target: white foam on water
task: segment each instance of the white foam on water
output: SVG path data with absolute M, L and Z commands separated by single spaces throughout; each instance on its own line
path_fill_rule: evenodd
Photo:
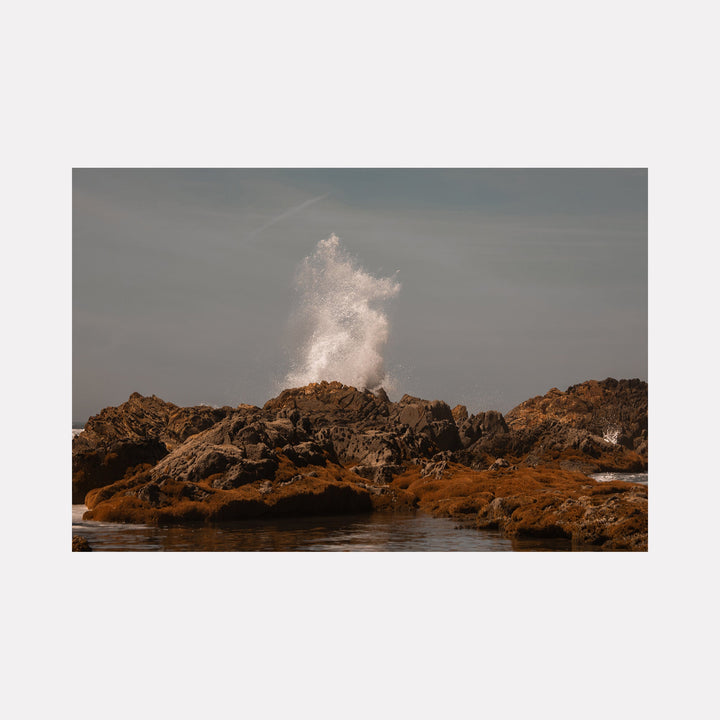
M 631 473 L 609 472 L 591 474 L 590 477 L 601 482 L 606 482 L 618 480 L 640 484 L 648 484 L 648 473 Z
M 291 370 L 284 379 L 284 387 L 298 387 L 314 382 L 335 380 L 362 389 L 393 388 L 393 382 L 386 370 L 382 354 L 389 336 L 389 325 L 384 305 L 399 293 L 400 285 L 394 278 L 377 278 L 358 266 L 340 245 L 339 238 L 333 233 L 329 238 L 319 241 L 313 255 L 305 259 L 298 272 L 297 283 L 300 299 L 294 321 L 303 331 L 304 336 L 291 364 Z

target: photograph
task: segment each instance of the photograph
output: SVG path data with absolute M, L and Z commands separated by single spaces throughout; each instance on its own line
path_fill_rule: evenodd
M 646 168 L 74 168 L 72 172 L 72 551 L 648 551 L 648 174 Z
M 718 717 L 712 653 L 719 639 L 711 542 L 717 486 L 707 450 L 715 422 L 714 263 L 717 25 L 709 3 L 408 3 L 171 3 L 10 4 L 6 11 L 5 256 L 5 539 L 4 718 L 31 720 L 57 716 L 190 720 L 238 715 L 249 720 L 412 720 L 461 716 L 573 719 Z

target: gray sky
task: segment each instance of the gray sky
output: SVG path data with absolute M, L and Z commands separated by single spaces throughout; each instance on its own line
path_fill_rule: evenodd
M 378 276 L 396 275 L 403 288 L 389 305 L 391 332 L 385 355 L 387 368 L 398 380 L 393 400 L 405 393 L 467 405 L 471 411 L 496 408 L 504 412 L 529 397 L 589 379 L 647 377 L 647 171 L 631 169 L 473 170 L 128 170 L 81 169 L 73 171 L 73 418 L 82 421 L 106 406 L 123 403 L 133 391 L 157 395 L 178 405 L 263 403 L 278 392 L 289 367 L 294 278 L 299 263 L 332 231 L 365 269 Z

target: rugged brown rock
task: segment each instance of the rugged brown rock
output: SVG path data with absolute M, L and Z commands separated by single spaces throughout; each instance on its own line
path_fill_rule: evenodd
M 617 380 L 610 378 L 600 382 L 592 380 L 570 387 L 564 392 L 554 388 L 547 393 L 524 402 L 505 415 L 510 432 L 503 450 L 517 456 L 524 456 L 524 462 L 531 465 L 543 462 L 553 462 L 563 467 L 591 472 L 605 471 L 634 472 L 648 470 L 647 426 L 648 404 L 647 384 L 639 380 Z
M 134 392 L 127 402 L 117 407 L 109 407 L 89 419 L 81 433 L 73 438 L 72 485 L 72 503 L 82 503 L 85 496 L 92 489 L 114 483 L 127 473 L 146 464 L 154 465 L 166 454 L 194 434 L 212 426 L 231 412 L 250 413 L 258 408 L 247 406 L 234 410 L 228 407 L 216 409 L 204 406 L 181 408 L 154 396 L 146 397 Z
M 77 535 L 79 536 L 73 536 L 72 541 L 72 552 L 85 552 L 92 551 L 92 548 L 89 543 L 87 539 L 83 536 Z
M 532 468 L 499 467 L 495 470 L 474 471 L 452 462 L 445 467 L 441 475 L 428 477 L 418 468 L 411 469 L 393 480 L 393 486 L 417 496 L 419 508 L 429 513 L 466 520 L 479 528 L 497 528 L 512 537 L 551 537 L 568 538 L 577 546 L 597 545 L 604 549 L 647 550 L 647 487 L 627 482 L 597 482 L 577 472 L 542 467 Z
M 607 380 L 552 391 L 520 405 L 505 416 L 492 410 L 469 416 L 464 405 L 452 409 L 442 401 L 428 401 L 406 395 L 393 404 L 382 390 L 374 393 L 327 381 L 284 391 L 262 407 L 184 408 L 135 393 L 119 408 L 107 408 L 91 419 L 73 444 L 73 501 L 87 503 L 87 519 L 162 523 L 205 522 L 261 516 L 335 513 L 416 507 L 428 512 L 466 519 L 480 527 L 497 527 L 512 536 L 553 536 L 569 538 L 578 546 L 591 544 L 610 549 L 644 549 L 647 544 L 647 488 L 625 483 L 597 483 L 577 470 L 636 470 L 647 467 L 647 385 L 636 380 Z

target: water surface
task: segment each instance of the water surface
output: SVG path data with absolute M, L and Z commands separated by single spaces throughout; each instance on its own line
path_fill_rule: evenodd
M 472 551 L 549 551 L 594 550 L 599 548 L 573 546 L 570 540 L 560 538 L 508 539 L 501 532 L 490 530 L 477 530 L 446 518 L 438 518 L 420 513 L 383 513 L 295 518 L 254 519 L 211 525 L 189 525 L 168 527 L 134 524 L 108 523 L 82 520 L 82 515 L 87 509 L 85 505 L 72 505 L 72 534 L 85 536 L 95 551 Z M 598 481 L 622 480 L 648 485 L 648 473 L 599 473 L 591 476 Z
M 593 474 L 589 476 L 598 481 L 604 482 L 618 480 L 640 484 L 648 485 L 648 473 L 629 473 L 607 472 Z
M 106 523 L 81 520 L 86 509 L 85 505 L 73 505 L 73 535 L 85 535 L 94 550 L 103 551 L 513 551 L 513 542 L 496 531 L 482 531 L 460 526 L 455 521 L 416 513 L 377 513 L 361 515 L 328 516 L 304 518 L 279 518 L 260 520 L 246 520 L 212 525 L 190 525 L 178 527 L 158 527 L 146 525 Z M 568 542 L 561 547 L 543 548 L 530 547 L 521 549 L 570 549 Z

